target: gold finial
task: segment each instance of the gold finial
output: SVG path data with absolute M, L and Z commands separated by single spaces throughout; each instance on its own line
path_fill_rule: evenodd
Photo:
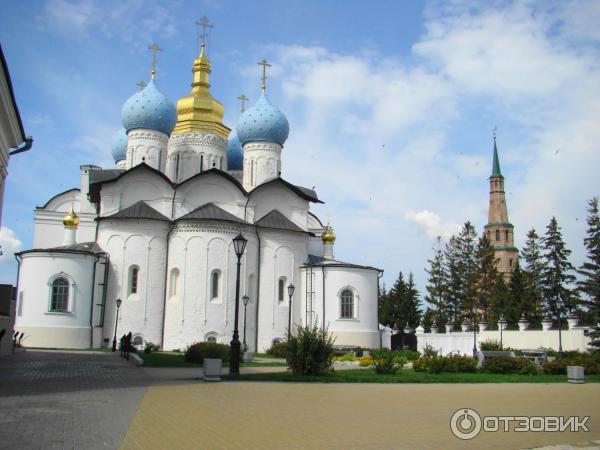
M 140 88 L 140 91 L 144 89 L 146 86 L 147 85 L 145 81 L 143 80 L 142 80 L 135 84 Z
M 261 87 L 263 94 L 266 90 L 266 67 L 271 67 L 271 66 L 266 59 L 263 59 L 263 60 L 257 63 L 257 64 L 262 66 L 262 85 Z
M 322 242 L 325 244 L 331 244 L 335 243 L 336 237 L 332 227 L 328 223 L 325 227 L 325 229 L 321 235 Z
M 245 110 L 245 102 L 249 100 L 250 99 L 243 94 L 240 95 L 242 96 L 237 97 L 241 102 L 241 112 L 243 113 Z
M 156 56 L 157 52 L 161 52 L 164 50 L 157 45 L 159 44 L 154 43 L 148 47 L 152 52 L 153 56 L 152 57 L 152 63 L 151 68 L 152 66 L 151 73 L 152 79 L 154 79 L 156 71 L 156 61 L 157 63 Z
M 63 223 L 66 229 L 67 228 L 73 229 L 77 228 L 80 222 L 80 218 L 78 217 L 74 211 L 74 209 L 72 205 L 70 211 L 63 219 Z
M 496 135 L 497 127 L 495 126 L 493 130 L 493 140 L 495 141 L 496 139 Z

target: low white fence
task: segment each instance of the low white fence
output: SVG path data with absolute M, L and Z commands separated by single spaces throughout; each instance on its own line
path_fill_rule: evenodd
M 500 330 L 491 330 L 479 331 L 474 335 L 473 331 L 464 331 L 440 333 L 425 333 L 423 327 L 418 327 L 416 331 L 417 343 L 417 350 L 422 353 L 425 346 L 429 345 L 443 355 L 454 353 L 473 355 L 474 337 L 476 342 L 477 350 L 480 350 L 480 342 L 501 341 Z M 509 347 L 513 349 L 531 349 L 544 348 L 558 350 L 559 342 L 559 333 L 557 329 L 546 329 L 542 330 L 502 330 L 502 344 L 505 348 Z M 561 329 L 562 347 L 564 351 L 574 350 L 587 351 L 589 346 L 590 339 L 588 335 L 590 327 L 581 327 L 573 326 L 568 329 Z

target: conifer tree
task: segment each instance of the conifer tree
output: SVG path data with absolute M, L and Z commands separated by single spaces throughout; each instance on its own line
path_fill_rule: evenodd
M 494 248 L 485 234 L 478 241 L 476 254 L 478 265 L 476 274 L 477 306 L 481 313 L 483 318 L 488 319 L 489 308 L 494 305 L 493 298 L 495 286 L 498 281 L 499 274 L 497 268 L 497 261 L 495 257 L 495 253 Z
M 527 234 L 525 246 L 521 252 L 521 256 L 523 263 L 522 269 L 524 277 L 525 287 L 525 295 L 523 299 L 523 309 L 530 324 L 534 326 L 540 326 L 542 315 L 542 274 L 544 270 L 544 263 L 541 252 L 541 246 L 540 239 L 533 227 Z
M 534 312 L 524 309 L 532 306 L 525 301 L 527 293 L 526 291 L 525 274 L 521 269 L 518 259 L 514 268 L 508 288 L 508 294 L 506 300 L 504 315 L 507 322 L 513 325 L 517 324 L 524 313 L 526 317 L 533 315 Z
M 462 306 L 462 313 L 469 315 L 476 310 L 477 303 L 477 275 L 478 265 L 476 249 L 477 243 L 477 235 L 475 229 L 468 220 L 463 226 L 457 238 L 458 244 L 458 264 L 461 283 L 461 290 L 460 303 Z
M 434 255 L 432 259 L 428 261 L 429 265 L 429 269 L 426 269 L 428 276 L 426 288 L 427 292 L 425 299 L 427 302 L 435 307 L 436 311 L 440 312 L 445 310 L 445 298 L 444 293 L 446 276 L 444 272 L 444 254 L 441 248 L 441 239 L 438 235 L 436 245 L 433 247 Z
M 414 282 L 414 276 L 411 271 L 406 286 L 405 295 L 402 301 L 403 320 L 407 323 L 409 327 L 413 330 L 419 325 L 421 318 L 421 309 L 420 311 L 421 302 L 419 297 L 419 293 Z
M 453 235 L 445 245 L 443 261 L 444 263 L 444 287 L 443 291 L 444 301 L 444 307 L 447 317 L 456 325 L 460 324 L 462 313 L 462 280 L 459 263 L 459 256 L 458 239 Z
M 421 324 L 426 331 L 430 331 L 432 325 L 434 324 L 435 320 L 435 311 L 431 308 L 428 307 L 423 314 L 422 320 Z
M 568 259 L 571 252 L 566 246 L 563 240 L 561 230 L 555 217 L 552 217 L 543 239 L 544 263 L 544 268 L 542 274 L 543 295 L 546 309 L 554 318 L 563 317 L 565 312 L 573 311 L 575 307 L 575 300 L 572 289 L 569 286 L 575 281 L 575 277 L 572 273 L 574 268 Z
M 398 278 L 389 292 L 387 296 L 387 310 L 389 326 L 401 331 L 407 325 L 414 330 L 419 324 L 421 315 L 419 294 L 414 283 L 414 277 L 411 272 L 407 281 L 405 281 L 402 272 L 400 272 Z

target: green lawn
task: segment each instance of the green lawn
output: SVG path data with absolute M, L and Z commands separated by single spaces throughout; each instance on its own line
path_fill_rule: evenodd
M 335 371 L 334 375 L 310 376 L 295 375 L 288 372 L 275 373 L 241 374 L 239 380 L 254 381 L 306 382 L 337 383 L 567 383 L 567 375 L 509 375 L 482 373 L 448 373 L 434 374 L 415 372 L 411 369 L 405 369 L 393 375 L 384 375 L 376 374 L 373 369 L 351 369 Z M 600 375 L 586 375 L 585 382 L 600 383 Z
M 148 354 L 141 352 L 137 354 L 144 360 L 144 367 L 170 367 L 174 368 L 181 367 L 201 367 L 201 364 L 195 364 L 186 362 L 182 353 L 166 352 L 155 352 Z M 281 367 L 286 365 L 283 363 L 275 362 L 243 362 L 240 367 Z M 228 366 L 228 362 L 224 362 L 222 366 L 226 367 Z

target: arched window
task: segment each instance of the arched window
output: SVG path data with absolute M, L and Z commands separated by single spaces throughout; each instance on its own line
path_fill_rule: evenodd
M 57 277 L 52 283 L 51 299 L 50 310 L 52 312 L 68 312 L 69 300 L 69 284 L 68 280 L 62 277 Z
M 346 289 L 342 291 L 340 296 L 341 314 L 341 319 L 354 319 L 354 297 L 353 293 L 350 289 Z
M 178 268 L 173 268 L 170 273 L 169 295 L 169 297 L 175 297 L 177 296 L 179 292 L 179 288 L 178 286 L 179 282 L 179 278 L 180 272 Z
M 130 267 L 129 272 L 129 294 L 137 294 L 139 285 L 139 267 L 134 265 Z
M 143 337 L 140 335 L 135 335 L 132 339 L 132 345 L 138 349 L 143 347 L 144 343 Z
M 285 301 L 285 292 L 287 283 L 286 282 L 286 277 L 280 277 L 278 281 L 278 302 L 281 303 Z
M 205 335 L 205 342 L 209 342 L 216 343 L 217 341 L 217 333 L 213 332 L 210 332 Z
M 210 290 L 211 294 L 211 298 L 212 300 L 219 299 L 220 297 L 220 271 L 218 270 L 213 270 L 211 274 Z
M 500 231 L 498 230 L 497 229 L 495 234 L 496 238 L 496 241 L 500 241 Z

